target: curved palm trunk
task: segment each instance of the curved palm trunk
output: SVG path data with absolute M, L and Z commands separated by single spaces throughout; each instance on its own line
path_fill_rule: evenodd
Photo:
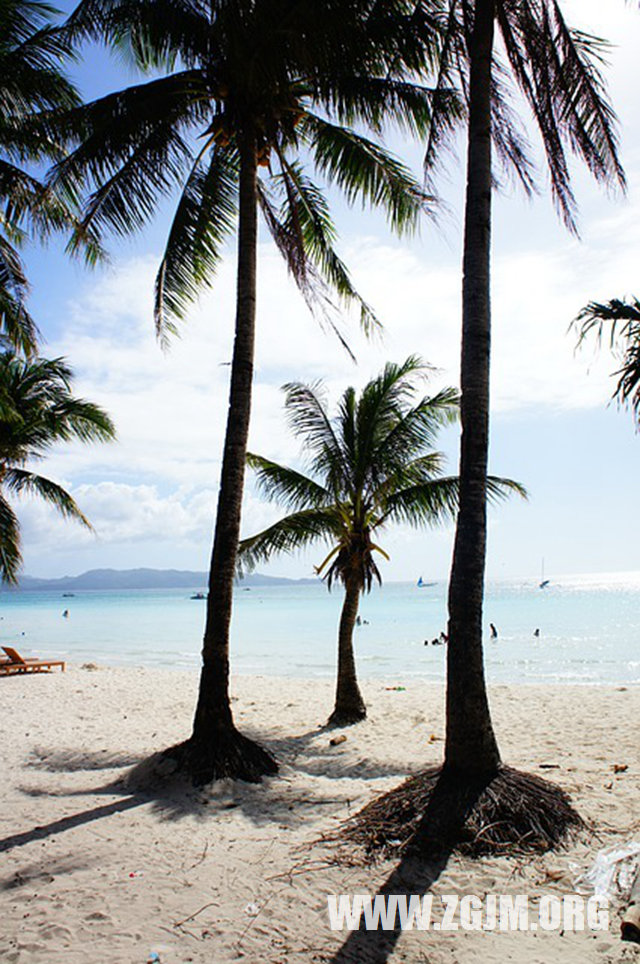
M 345 584 L 345 595 L 340 619 L 338 643 L 338 671 L 335 704 L 334 709 L 328 721 L 330 725 L 349 725 L 366 718 L 366 707 L 358 686 L 353 647 L 353 636 L 359 604 L 360 586 L 357 579 L 349 579 Z
M 482 646 L 482 625 L 486 540 L 486 483 L 489 435 L 490 283 L 491 187 L 491 61 L 494 30 L 495 0 L 476 0 L 471 52 L 469 139 L 468 145 L 463 274 L 463 322 L 461 364 L 461 414 L 460 501 L 449 589 L 449 640 L 447 664 L 447 718 L 445 766 L 449 771 L 461 771 L 468 775 L 487 776 L 499 769 L 500 757 L 492 726 L 485 683 Z
M 202 783 L 223 775 L 256 781 L 264 773 L 275 773 L 278 766 L 268 753 L 235 730 L 229 698 L 229 638 L 237 549 L 239 537 L 252 392 L 256 303 L 257 222 L 257 170 L 255 133 L 246 131 L 241 142 L 239 208 L 236 327 L 232 363 L 228 414 L 210 573 L 199 694 L 192 735 L 188 748 L 188 765 L 196 782 Z

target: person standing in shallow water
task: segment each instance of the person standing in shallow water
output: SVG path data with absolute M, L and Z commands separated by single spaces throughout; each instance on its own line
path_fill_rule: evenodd
M 490 633 L 491 639 L 497 639 L 498 637 L 498 632 L 494 624 L 490 622 Z

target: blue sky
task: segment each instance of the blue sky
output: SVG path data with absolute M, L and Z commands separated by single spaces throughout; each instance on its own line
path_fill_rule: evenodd
M 496 197 L 494 227 L 492 415 L 491 470 L 523 481 L 531 496 L 491 511 L 488 575 L 538 578 L 543 555 L 547 575 L 639 569 L 640 515 L 637 510 L 640 445 L 629 414 L 610 406 L 612 358 L 586 350 L 577 355 L 566 327 L 584 302 L 636 292 L 640 225 L 640 117 L 636 83 L 640 33 L 640 15 L 631 5 L 572 0 L 562 5 L 570 22 L 614 41 L 609 76 L 613 100 L 621 120 L 622 154 L 630 186 L 627 198 L 607 198 L 576 168 L 582 241 L 569 237 L 557 220 L 541 173 L 542 195 L 530 203 L 514 192 Z M 58 245 L 28 252 L 33 310 L 47 340 L 46 354 L 66 355 L 77 373 L 77 392 L 103 404 L 115 417 L 120 441 L 104 448 L 69 447 L 53 453 L 40 470 L 68 486 L 95 525 L 95 536 L 58 519 L 45 507 L 27 501 L 21 505 L 26 573 L 50 577 L 102 566 L 207 569 L 223 434 L 233 314 L 234 251 L 230 249 L 214 287 L 195 307 L 181 337 L 165 355 L 154 342 L 151 309 L 152 282 L 169 216 L 169 205 L 143 236 L 111 246 L 112 265 L 93 272 L 69 262 Z M 361 385 L 389 358 L 399 360 L 416 351 L 439 369 L 432 386 L 458 383 L 462 167 L 452 163 L 444 191 L 452 212 L 437 229 L 425 222 L 419 238 L 400 242 L 388 233 L 381 217 L 348 209 L 334 198 L 342 252 L 362 293 L 375 306 L 386 328 L 383 340 L 368 344 L 349 321 L 344 326 L 359 363 L 355 365 L 309 315 L 265 236 L 260 247 L 256 384 L 251 448 L 273 458 L 295 463 L 300 452 L 285 428 L 280 387 L 285 381 L 324 378 L 334 400 L 348 384 Z M 388 579 L 445 578 L 450 564 L 452 528 L 433 531 L 390 530 L 384 543 L 392 555 L 383 575 Z M 88 97 L 133 81 L 131 72 L 104 52 L 89 49 L 76 75 Z M 244 532 L 248 534 L 272 521 L 278 511 L 261 501 L 249 483 L 245 503 Z M 308 575 L 323 553 L 321 547 L 299 558 L 274 560 L 267 572 L 294 576 Z M 391 136 L 390 146 L 418 168 L 421 148 Z M 451 429 L 441 441 L 453 472 L 457 462 L 457 434 Z

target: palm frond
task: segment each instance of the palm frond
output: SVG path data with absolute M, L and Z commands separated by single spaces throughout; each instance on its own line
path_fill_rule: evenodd
M 359 444 L 357 474 L 358 484 L 362 485 L 367 477 L 378 479 L 385 473 L 393 469 L 399 460 L 411 458 L 433 440 L 433 433 L 428 433 L 429 426 L 443 423 L 437 419 L 438 403 L 434 404 L 432 413 L 423 402 L 417 406 L 417 412 L 413 415 L 409 403 L 419 380 L 426 378 L 431 369 L 417 355 L 411 355 L 401 364 L 387 363 L 382 373 L 367 384 L 363 390 L 358 401 L 356 420 Z M 394 443 L 405 424 L 404 436 Z M 412 439 L 408 430 L 411 425 L 415 426 Z M 422 426 L 421 432 L 417 431 L 418 426 Z
M 514 494 L 519 496 L 524 499 L 528 499 L 528 492 L 525 486 L 520 483 L 510 479 L 500 477 L 488 476 L 486 481 L 487 499 L 490 504 L 497 504 L 504 501 Z
M 22 243 L 27 237 L 45 240 L 58 230 L 75 227 L 77 211 L 72 199 L 65 198 L 57 194 L 33 176 L 5 159 L 0 157 L 0 198 L 5 204 L 3 215 L 3 226 L 6 236 L 16 243 Z
M 56 440 L 65 441 L 75 439 L 84 443 L 114 441 L 116 434 L 115 426 L 110 417 L 100 407 L 93 403 L 79 398 L 60 398 L 47 414 L 47 419 L 50 423 L 52 438 Z
M 0 581 L 12 585 L 16 585 L 18 581 L 18 576 L 22 563 L 22 557 L 20 547 L 20 534 L 18 521 L 11 507 L 4 497 L 0 494 Z
M 70 249 L 76 250 L 89 228 L 97 232 L 108 228 L 123 236 L 141 228 L 153 215 L 156 202 L 180 185 L 193 162 L 188 136 L 191 127 L 205 118 L 205 99 L 200 72 L 182 71 L 171 76 L 150 81 L 107 96 L 68 113 L 62 121 L 55 122 L 57 132 L 81 143 L 53 168 L 48 179 L 48 184 L 72 195 L 78 194 L 88 181 L 98 185 L 87 200 L 81 221 L 72 238 Z
M 441 477 L 404 488 L 390 495 L 386 503 L 386 509 L 379 523 L 391 521 L 400 522 L 416 526 L 437 526 L 453 520 L 458 510 L 460 486 L 459 477 Z M 516 494 L 526 499 L 527 491 L 523 485 L 513 480 L 489 476 L 486 485 L 488 502 L 495 504 L 503 501 L 511 495 Z
M 459 71 L 459 50 L 462 39 L 459 22 L 460 8 L 459 0 L 450 0 L 439 31 L 440 41 L 436 65 L 432 115 L 424 153 L 423 164 L 427 189 L 434 191 L 435 176 L 452 152 L 454 132 L 457 128 L 458 116 L 452 116 L 448 109 L 448 91 L 455 87 L 455 80 L 465 75 Z M 461 120 L 466 120 L 467 102 L 463 91 L 462 96 L 458 95 L 461 105 Z M 427 24 L 427 32 L 431 28 Z
M 162 338 L 175 329 L 175 322 L 182 319 L 203 288 L 211 283 L 222 256 L 223 244 L 233 231 L 237 206 L 237 154 L 234 149 L 215 147 L 211 150 L 207 144 L 208 159 L 204 152 L 199 155 L 183 188 L 172 223 L 162 261 L 156 278 L 154 314 L 157 334 Z
M 259 563 L 268 561 L 274 554 L 289 553 L 304 548 L 316 540 L 334 537 L 339 528 L 334 507 L 310 509 L 294 513 L 280 520 L 257 535 L 241 540 L 238 549 L 238 564 L 240 572 L 254 569 Z
M 519 183 L 526 196 L 530 196 L 537 190 L 534 172 L 534 167 L 530 154 L 530 144 L 517 114 L 511 104 L 511 98 L 505 69 L 498 57 L 494 57 L 493 66 L 491 100 L 492 124 L 492 139 L 496 157 L 500 164 L 504 175 L 509 180 Z
M 303 438 L 305 449 L 310 453 L 311 467 L 319 475 L 327 478 L 327 487 L 333 492 L 339 492 L 349 483 L 350 471 L 341 443 L 332 425 L 323 403 L 321 383 L 306 385 L 299 383 L 288 383 L 283 388 L 286 394 L 285 407 L 290 428 L 295 435 Z
M 0 458 L 21 463 L 29 459 L 39 458 L 57 442 L 76 439 L 82 442 L 108 441 L 116 437 L 112 421 L 100 407 L 72 395 L 70 388 L 72 372 L 63 359 L 23 359 L 10 352 L 0 353 L 0 389 L 18 418 L 0 420 Z
M 382 515 L 378 523 L 394 522 L 408 524 L 412 526 L 437 526 L 454 519 L 458 509 L 459 491 L 459 479 L 455 477 L 442 477 L 403 488 L 389 495 Z
M 497 14 L 507 56 L 517 81 L 536 119 L 541 135 L 549 169 L 553 196 L 559 211 L 569 230 L 576 233 L 576 209 L 565 145 L 584 160 L 596 179 L 624 187 L 624 176 L 618 156 L 614 113 L 605 95 L 604 85 L 597 63 L 604 47 L 599 39 L 568 29 L 555 0 L 549 3 L 509 5 L 498 4 Z
M 330 504 L 332 500 L 331 493 L 316 481 L 290 468 L 280 465 L 254 453 L 247 453 L 247 465 L 255 472 L 259 488 L 265 497 L 282 505 L 290 510 L 297 510 L 307 507 L 317 508 Z
M 362 124 L 381 134 L 386 127 L 392 125 L 420 140 L 426 139 L 430 133 L 435 111 L 442 112 L 452 124 L 461 118 L 463 109 L 456 91 L 453 87 L 434 89 L 402 79 L 355 75 L 345 78 L 339 87 L 333 92 L 328 105 L 330 113 L 343 125 L 352 126 Z
M 9 468 L 6 473 L 4 483 L 9 491 L 20 495 L 25 493 L 38 496 L 51 505 L 64 517 L 77 521 L 87 528 L 92 530 L 91 524 L 81 511 L 73 498 L 66 490 L 56 483 L 40 475 L 18 468 Z
M 67 21 L 66 29 L 73 42 L 83 39 L 108 42 L 121 54 L 128 54 L 135 64 L 143 70 L 154 68 L 172 68 L 176 61 L 176 51 L 181 51 L 183 62 L 210 54 L 208 28 L 210 23 L 207 11 L 202 4 L 191 0 L 154 0 L 153 5 L 144 0 L 82 0 Z
M 377 478 L 396 471 L 397 466 L 416 456 L 420 452 L 435 445 L 439 431 L 443 428 L 457 421 L 459 413 L 459 394 L 454 388 L 444 388 L 433 396 L 425 396 L 414 406 L 409 407 L 386 425 L 381 425 L 381 430 L 373 440 L 373 445 L 369 457 L 370 465 L 374 467 Z
M 628 406 L 634 415 L 640 431 L 640 301 L 636 298 L 628 300 L 614 299 L 607 303 L 591 302 L 584 307 L 572 323 L 571 327 L 579 329 L 578 348 L 590 334 L 594 334 L 599 348 L 603 340 L 605 329 L 608 328 L 608 345 L 621 366 L 612 374 L 619 378 L 612 397 L 622 406 Z
M 424 213 L 433 216 L 435 212 L 435 198 L 423 190 L 405 166 L 379 145 L 352 130 L 335 125 L 308 112 L 300 123 L 318 168 L 330 182 L 338 186 L 352 205 L 359 199 L 364 204 L 382 208 L 388 217 L 393 230 L 399 233 L 414 231 Z
M 30 357 L 36 351 L 39 332 L 36 324 L 26 308 L 26 298 L 28 291 L 28 285 L 22 262 L 16 250 L 0 235 L 0 337 L 10 346 Z
M 283 153 L 278 152 L 283 172 L 272 179 L 275 187 L 284 188 L 284 198 L 281 212 L 276 212 L 270 204 L 263 188 L 261 192 L 261 204 L 270 231 L 299 289 L 313 312 L 319 310 L 323 318 L 345 344 L 330 314 L 334 292 L 345 307 L 355 306 L 359 312 L 361 328 L 368 333 L 381 326 L 371 307 L 360 295 L 355 288 L 345 264 L 338 255 L 335 248 L 336 233 L 327 202 L 318 188 L 303 171 L 300 163 L 287 161 Z

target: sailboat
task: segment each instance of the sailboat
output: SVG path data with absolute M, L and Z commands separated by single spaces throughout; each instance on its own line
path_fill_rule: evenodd
M 425 588 L 430 587 L 435 585 L 435 582 L 427 582 L 423 581 L 422 576 L 420 576 L 416 584 L 418 588 Z
M 545 579 L 544 572 L 544 558 L 543 556 L 541 567 L 541 580 L 539 584 L 539 588 L 544 589 L 549 585 L 550 581 L 549 579 Z

